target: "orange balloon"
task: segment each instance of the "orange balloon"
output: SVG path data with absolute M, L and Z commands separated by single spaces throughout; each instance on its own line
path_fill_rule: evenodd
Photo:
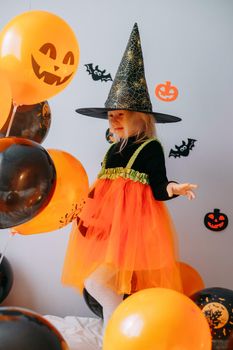
M 88 180 L 86 172 L 81 163 L 74 157 L 68 153 L 63 151 L 49 149 L 51 150 L 47 150 L 55 165 L 57 176 L 57 181 L 54 193 L 49 203 L 45 209 L 32 219 L 24 224 L 14 227 L 15 230 L 19 233 L 25 235 L 48 232 L 64 227 L 76 218 L 83 206 L 85 198 L 88 193 Z
M 9 115 L 11 109 L 12 103 L 12 94 L 11 90 L 10 85 L 7 79 L 0 73 L 1 74 L 0 77 L 0 128 L 4 125 Z
M 70 83 L 77 69 L 79 58 L 79 48 L 77 40 L 74 33 L 68 24 L 61 18 L 51 13 L 43 11 L 30 11 L 19 15 L 11 20 L 3 29 L 0 35 L 0 66 L 7 76 L 11 86 L 13 99 L 16 104 L 34 104 L 45 100 L 60 92 Z
M 207 320 L 197 305 L 185 295 L 170 289 L 160 288 L 150 288 L 138 292 L 127 298 L 117 307 L 108 323 L 104 337 L 103 346 L 103 350 L 117 350 L 121 349 L 128 350 L 176 350 L 211 350 L 211 332 Z
M 190 296 L 199 291 L 205 288 L 204 282 L 201 276 L 200 275 L 194 268 L 187 264 L 183 262 L 179 262 L 180 273 L 183 286 L 183 291 L 185 295 Z

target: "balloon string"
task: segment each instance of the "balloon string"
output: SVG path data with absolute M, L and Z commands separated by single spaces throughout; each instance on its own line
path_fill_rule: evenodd
M 15 115 L 16 111 L 18 106 L 14 104 L 12 113 L 9 124 L 8 125 L 7 131 L 6 133 L 6 137 L 7 137 L 9 136 L 12 125 Z
M 0 262 L 0 266 L 4 257 L 8 246 L 11 238 L 16 235 L 15 234 L 15 233 L 10 231 L 10 233 L 8 237 L 4 247 L 1 253 Z

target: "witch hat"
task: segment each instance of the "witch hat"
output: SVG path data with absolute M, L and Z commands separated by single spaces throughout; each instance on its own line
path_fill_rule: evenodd
M 181 118 L 174 116 L 151 111 L 152 107 L 145 77 L 143 58 L 139 33 L 137 23 L 135 23 L 128 42 L 127 46 L 113 82 L 107 99 L 105 103 L 105 108 L 80 108 L 75 111 L 79 113 L 88 116 L 104 119 L 108 118 L 107 112 L 113 110 L 125 110 L 141 112 L 151 114 L 153 115 L 157 123 L 163 123 L 176 122 L 181 120 Z

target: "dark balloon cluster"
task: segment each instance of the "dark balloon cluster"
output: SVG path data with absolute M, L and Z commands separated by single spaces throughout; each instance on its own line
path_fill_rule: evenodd
M 202 311 L 208 322 L 211 331 L 212 337 L 212 350 L 233 350 L 233 291 L 225 288 L 214 287 L 210 288 L 203 289 L 197 292 L 190 297 L 195 303 Z M 102 307 L 94 297 L 90 295 L 84 287 L 83 296 L 85 301 L 90 310 L 96 315 L 101 318 L 103 318 L 103 311 Z M 127 296 L 126 294 L 124 300 Z
M 32 311 L 16 307 L 0 307 L 0 350 L 69 350 L 67 344 L 62 336 L 50 322 L 40 315 Z

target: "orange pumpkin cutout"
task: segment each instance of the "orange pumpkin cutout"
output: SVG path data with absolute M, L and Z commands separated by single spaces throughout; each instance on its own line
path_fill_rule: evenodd
M 178 89 L 174 86 L 172 86 L 170 81 L 168 81 L 164 84 L 160 84 L 156 86 L 155 90 L 155 94 L 157 98 L 161 100 L 166 102 L 170 102 L 176 100 L 178 96 Z
M 34 104 L 46 100 L 59 92 L 67 86 L 73 77 L 78 65 L 79 57 L 79 48 L 77 40 L 74 33 L 68 24 L 61 18 L 51 13 L 43 11 L 29 11 L 14 18 L 5 26 L 0 34 L 0 66 L 4 71 L 11 85 L 13 99 L 16 104 Z

